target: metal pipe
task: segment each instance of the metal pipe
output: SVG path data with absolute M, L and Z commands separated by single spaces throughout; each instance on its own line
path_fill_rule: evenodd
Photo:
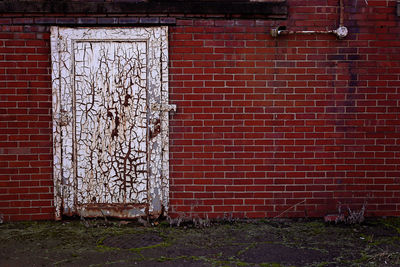
M 279 36 L 280 35 L 303 34 L 334 34 L 340 39 L 341 39 L 345 38 L 348 34 L 348 30 L 344 25 L 344 9 L 343 0 L 340 0 L 340 9 L 339 26 L 336 30 L 316 31 L 294 31 L 286 30 L 286 26 L 279 26 L 272 29 L 271 30 L 271 36 L 275 38 Z
M 344 9 L 343 0 L 340 0 L 340 18 L 339 27 L 345 26 L 344 25 Z
M 328 31 L 299 31 L 281 30 L 277 29 L 279 30 L 274 29 L 275 32 L 273 34 L 271 31 L 271 33 L 273 37 L 277 37 L 279 35 L 284 35 L 301 34 L 322 34 L 333 33 L 333 31 L 332 30 Z

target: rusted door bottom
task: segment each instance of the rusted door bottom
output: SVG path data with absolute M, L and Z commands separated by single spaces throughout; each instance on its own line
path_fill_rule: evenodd
M 77 205 L 77 211 L 80 216 L 85 217 L 91 218 L 98 217 L 112 217 L 124 219 L 131 219 L 143 216 L 147 216 L 148 205 L 144 204 L 115 204 L 100 203 L 94 204 Z

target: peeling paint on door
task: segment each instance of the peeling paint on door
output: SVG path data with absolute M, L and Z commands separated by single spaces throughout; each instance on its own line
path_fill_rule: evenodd
M 53 95 L 54 169 L 56 218 L 60 219 L 62 215 L 79 215 L 87 217 L 108 216 L 127 218 L 142 216 L 157 216 L 167 211 L 168 201 L 168 176 L 169 172 L 168 153 L 168 111 L 174 107 L 168 104 L 168 60 L 167 27 L 130 29 L 124 28 L 66 28 L 52 27 L 51 32 Z

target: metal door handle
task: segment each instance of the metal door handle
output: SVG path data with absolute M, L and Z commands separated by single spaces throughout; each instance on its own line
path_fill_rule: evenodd
M 71 117 L 66 110 L 62 109 L 59 114 L 57 114 L 55 115 L 55 119 L 59 125 L 60 126 L 67 126 L 71 120 Z
M 156 103 L 152 105 L 152 109 L 155 111 L 167 112 L 172 111 L 176 112 L 176 105 L 174 104 L 162 104 L 164 105 Z

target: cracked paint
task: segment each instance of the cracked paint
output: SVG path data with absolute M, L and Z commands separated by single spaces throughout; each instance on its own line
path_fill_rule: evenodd
M 51 38 L 52 53 L 54 157 L 54 169 L 56 218 L 66 215 L 77 214 L 88 217 L 104 215 L 127 218 L 147 215 L 156 216 L 168 209 L 168 175 L 169 171 L 168 152 L 168 112 L 171 107 L 168 103 L 168 59 L 167 28 L 104 28 L 100 29 L 80 28 L 75 29 L 52 27 Z

